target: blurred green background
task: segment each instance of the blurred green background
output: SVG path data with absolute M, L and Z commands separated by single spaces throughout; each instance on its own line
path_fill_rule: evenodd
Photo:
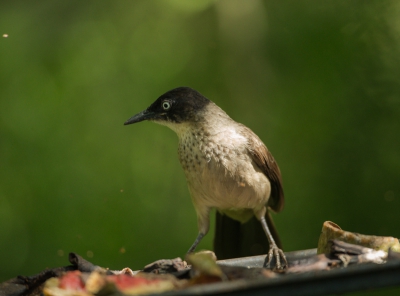
M 332 220 L 348 231 L 399 237 L 400 181 L 400 3 L 394 0 L 356 1 L 205 0 L 79 1 L 26 1 L 2 1 L 0 5 L 0 222 L 0 281 L 19 275 L 32 275 L 48 267 L 67 265 L 68 252 L 76 252 L 97 264 L 114 269 L 126 268 L 139 269 L 156 259 L 183 256 L 197 234 L 196 217 L 177 156 L 177 137 L 170 129 L 147 122 L 132 126 L 122 126 L 125 120 L 145 108 L 163 93 L 178 86 L 191 86 L 218 104 L 234 119 L 252 128 L 264 141 L 280 165 L 286 197 L 286 209 L 274 217 L 286 251 L 315 248 L 323 221 Z M 213 230 L 199 246 L 204 249 L 212 248 Z

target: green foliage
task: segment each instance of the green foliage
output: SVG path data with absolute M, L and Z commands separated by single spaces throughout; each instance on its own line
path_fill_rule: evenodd
M 269 147 L 281 167 L 286 195 L 286 209 L 274 217 L 287 251 L 316 247 L 320 230 L 325 220 L 332 220 L 346 230 L 368 234 L 400 236 L 398 227 L 400 202 L 400 75 L 399 3 L 393 0 L 353 1 L 236 1 L 189 1 L 181 0 L 149 1 L 44 1 L 38 2 L 26 1 L 3 1 L 0 5 L 0 37 L 0 59 L 0 262 L 0 281 L 14 276 L 34 274 L 45 268 L 67 264 L 67 253 L 73 251 L 90 258 L 95 263 L 115 269 L 128 266 L 136 270 L 157 259 L 183 256 L 197 234 L 196 218 L 176 154 L 177 138 L 166 128 L 149 123 L 125 127 L 122 122 L 146 107 L 164 92 L 178 86 L 191 86 L 218 104 L 236 120 L 252 128 Z M 212 249 L 212 232 L 199 247 Z

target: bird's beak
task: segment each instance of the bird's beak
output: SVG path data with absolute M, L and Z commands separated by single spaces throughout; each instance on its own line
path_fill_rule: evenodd
M 154 118 L 155 113 L 148 111 L 147 109 L 133 116 L 127 120 L 124 124 L 125 125 L 127 125 L 139 122 L 146 120 L 148 120 Z

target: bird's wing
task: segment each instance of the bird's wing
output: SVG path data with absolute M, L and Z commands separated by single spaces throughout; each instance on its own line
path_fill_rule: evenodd
M 247 126 L 241 125 L 243 129 L 242 135 L 248 139 L 248 150 L 251 156 L 254 161 L 267 177 L 271 184 L 271 195 L 268 204 L 269 207 L 276 212 L 282 211 L 284 204 L 284 195 L 280 170 L 274 158 L 265 145 L 255 133 L 251 131 Z

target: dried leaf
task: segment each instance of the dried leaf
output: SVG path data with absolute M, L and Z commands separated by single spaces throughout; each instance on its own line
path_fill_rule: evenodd
M 329 241 L 334 240 L 334 239 L 357 245 L 359 245 L 376 250 L 382 250 L 386 252 L 390 249 L 394 251 L 400 252 L 400 244 L 398 239 L 393 237 L 388 237 L 369 235 L 365 235 L 357 233 L 345 231 L 341 229 L 338 225 L 330 221 L 326 221 L 323 225 L 322 232 L 319 239 L 318 246 L 318 254 L 329 254 L 331 250 L 330 251 L 330 246 Z

